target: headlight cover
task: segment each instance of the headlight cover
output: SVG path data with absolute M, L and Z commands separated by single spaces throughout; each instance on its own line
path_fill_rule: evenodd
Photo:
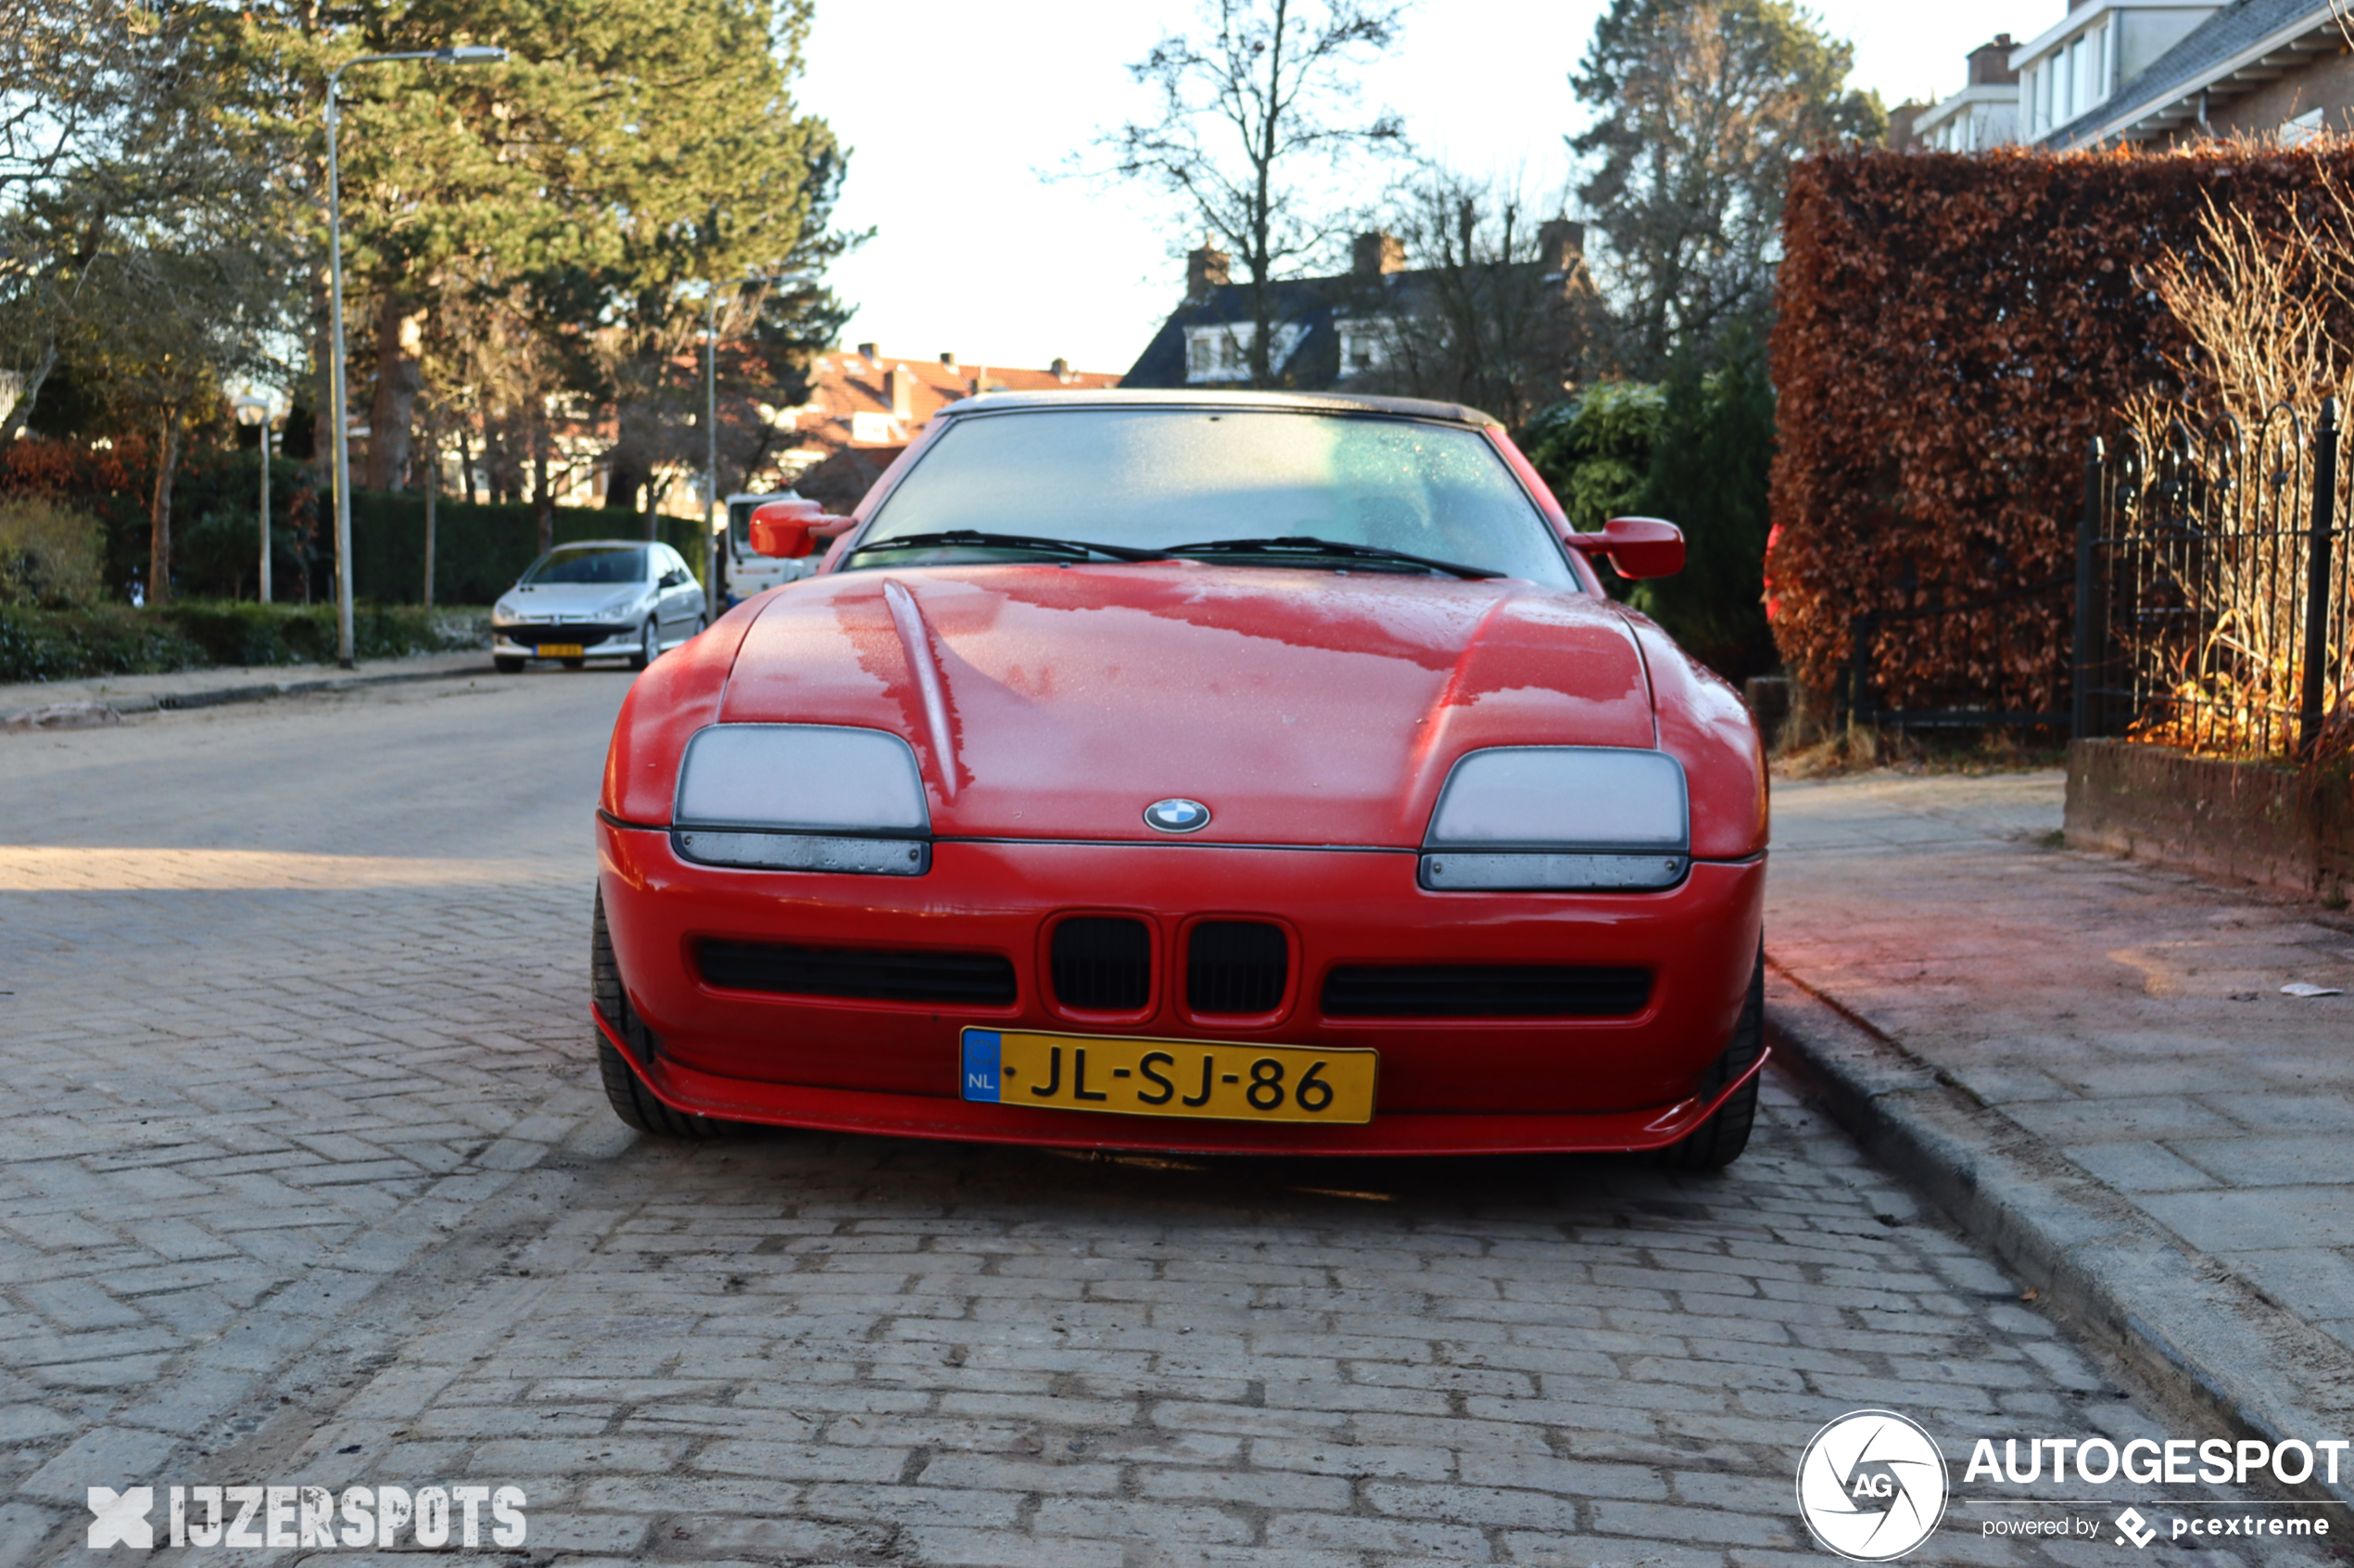
M 1680 763 L 1664 752 L 1604 747 L 1492 748 L 1467 753 L 1453 765 L 1432 816 L 1420 866 L 1420 884 L 1431 891 L 1650 891 L 1680 882 L 1689 868 L 1690 836 L 1687 784 Z
M 700 729 L 688 742 L 674 799 L 672 837 L 682 857 L 705 864 L 759 869 L 919 876 L 930 868 L 929 812 L 915 752 L 905 739 L 882 730 L 814 725 L 722 724 Z

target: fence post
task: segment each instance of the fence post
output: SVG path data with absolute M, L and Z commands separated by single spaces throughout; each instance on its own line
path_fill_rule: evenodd
M 2335 398 L 2323 399 L 2316 438 L 2304 638 L 2299 744 L 2299 755 L 2310 762 L 2318 748 L 2323 717 L 2326 685 L 2329 606 L 2339 429 Z
M 2095 668 L 2101 661 L 2104 640 L 2094 625 L 2095 602 L 2094 554 L 2101 523 L 2101 488 L 2105 454 L 2104 443 L 2096 436 L 2091 444 L 2086 461 L 2083 505 L 2077 532 L 2075 612 L 2072 642 L 2071 738 L 2091 739 L 2094 724 L 2093 688 Z

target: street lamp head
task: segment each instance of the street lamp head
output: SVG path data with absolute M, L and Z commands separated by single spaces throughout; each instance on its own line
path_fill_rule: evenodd
M 503 46 L 485 45 L 462 45 L 438 49 L 431 57 L 436 63 L 448 64 L 479 64 L 504 61 L 508 57 L 508 51 Z
M 269 421 L 273 411 L 271 400 L 259 396 L 247 393 L 234 399 L 234 407 L 238 424 L 248 426 L 263 424 Z

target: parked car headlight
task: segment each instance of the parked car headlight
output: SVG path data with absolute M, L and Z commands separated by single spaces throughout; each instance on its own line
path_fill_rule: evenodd
M 1421 863 L 1421 884 L 1430 890 L 1644 890 L 1670 886 L 1682 879 L 1690 863 L 1688 789 L 1680 763 L 1663 752 L 1621 748 L 1528 747 L 1489 749 L 1468 753 L 1452 767 L 1430 822 Z
M 687 744 L 674 799 L 672 840 L 683 857 L 708 864 L 771 869 L 921 876 L 929 866 L 929 812 L 917 759 L 906 740 L 881 730 L 811 725 L 722 724 L 702 728 Z

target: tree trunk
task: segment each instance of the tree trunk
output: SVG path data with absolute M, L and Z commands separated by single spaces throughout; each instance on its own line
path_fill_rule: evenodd
M 44 345 L 36 367 L 26 374 L 4 422 L 0 422 L 0 447 L 15 440 L 25 429 L 46 379 L 57 364 L 58 358 L 53 332 Z
M 376 365 L 364 483 L 366 487 L 381 491 L 406 487 L 414 405 L 422 381 L 419 357 L 424 314 L 411 310 L 399 295 L 388 290 L 380 302 L 376 323 Z
M 437 432 L 429 421 L 426 434 L 424 484 L 424 521 L 423 604 L 427 610 L 433 607 L 437 520 L 437 497 L 439 483 Z
M 469 506 L 476 504 L 477 498 L 475 475 L 475 464 L 467 424 L 461 422 L 457 430 L 457 436 L 461 462 L 463 497 Z
M 535 415 L 531 429 L 534 499 L 538 522 L 539 552 L 544 554 L 553 549 L 553 502 L 550 475 L 550 435 L 544 415 Z
M 348 418 L 344 411 L 332 408 L 332 371 L 330 360 L 333 339 L 328 269 L 323 255 L 312 283 L 314 328 L 313 348 L 314 386 L 311 463 L 315 488 L 331 514 L 335 480 L 334 459 L 336 420 Z M 320 177 L 323 190 L 323 171 Z
M 171 602 L 170 570 L 171 551 L 171 492 L 179 458 L 180 408 L 173 404 L 165 410 L 156 487 L 151 508 L 151 558 L 145 602 L 150 607 L 162 607 Z

